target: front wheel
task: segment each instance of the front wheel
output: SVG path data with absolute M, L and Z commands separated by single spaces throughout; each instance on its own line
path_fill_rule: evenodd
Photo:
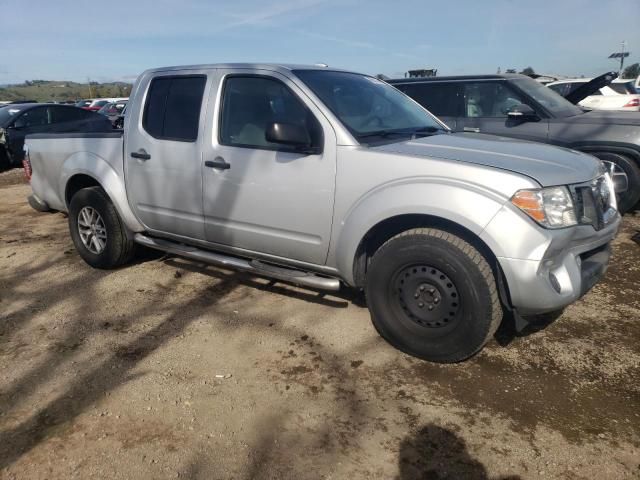
M 77 251 L 86 263 L 95 268 L 108 269 L 115 268 L 126 263 L 132 258 L 134 250 L 134 244 L 127 232 L 112 202 L 101 187 L 90 187 L 79 190 L 72 198 L 69 208 L 69 225 L 71 236 Z
M 493 273 L 488 263 L 481 253 L 466 241 L 455 235 L 442 230 L 427 228 L 419 228 L 404 232 L 388 240 L 373 256 L 367 274 L 365 292 L 373 323 L 380 335 L 397 348 L 411 355 L 434 362 L 449 363 L 465 360 L 480 351 L 494 334 L 502 319 L 502 310 Z

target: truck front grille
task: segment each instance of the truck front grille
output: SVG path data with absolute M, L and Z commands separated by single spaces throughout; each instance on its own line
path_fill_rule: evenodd
M 610 187 L 610 183 L 604 174 L 592 181 L 583 184 L 573 185 L 570 188 L 575 205 L 577 218 L 579 223 L 585 225 L 592 225 L 596 230 L 600 230 L 606 226 L 616 215 L 612 196 L 614 194 Z

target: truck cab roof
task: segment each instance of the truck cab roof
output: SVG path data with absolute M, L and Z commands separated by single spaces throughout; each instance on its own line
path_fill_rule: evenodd
M 348 70 L 333 68 L 327 66 L 323 64 L 289 64 L 267 63 L 214 63 L 212 64 L 202 64 L 178 66 L 171 66 L 149 69 L 143 72 L 142 75 L 154 74 L 164 72 L 213 69 L 258 69 L 278 72 L 283 73 L 290 72 L 296 70 L 322 70 L 351 72 Z

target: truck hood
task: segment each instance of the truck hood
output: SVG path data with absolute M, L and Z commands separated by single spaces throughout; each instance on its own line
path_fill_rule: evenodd
M 562 122 L 581 124 L 617 125 L 623 125 L 640 126 L 640 112 L 626 111 L 602 110 L 591 110 L 579 115 L 562 118 Z
M 537 143 L 487 135 L 467 133 L 443 134 L 401 142 L 372 147 L 373 150 L 405 155 L 430 157 L 482 165 L 510 171 L 530 177 L 543 186 L 564 185 L 588 181 L 596 177 L 600 172 L 601 164 L 595 157 L 573 150 Z

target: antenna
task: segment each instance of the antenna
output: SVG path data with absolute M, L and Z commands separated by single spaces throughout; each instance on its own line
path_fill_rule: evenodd
M 624 39 L 621 44 L 621 51 L 612 53 L 608 58 L 613 59 L 615 59 L 619 58 L 620 60 L 619 74 L 621 75 L 622 73 L 624 62 L 624 58 L 625 58 L 629 57 L 630 53 L 629 51 L 625 52 L 625 46 L 626 42 Z

